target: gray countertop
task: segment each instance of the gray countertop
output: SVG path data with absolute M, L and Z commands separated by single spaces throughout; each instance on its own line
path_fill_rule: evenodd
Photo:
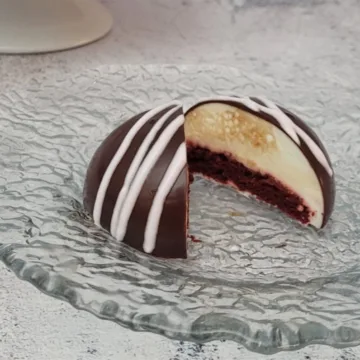
M 360 3 L 355 0 L 338 1 L 334 0 L 196 0 L 174 0 L 133 1 L 105 0 L 115 19 L 114 29 L 106 38 L 82 48 L 53 54 L 25 56 L 0 56 L 0 91 L 22 85 L 26 80 L 34 77 L 38 79 L 56 77 L 105 64 L 163 63 L 192 64 L 217 63 L 246 69 L 247 61 L 258 62 L 266 71 L 268 76 L 274 76 L 285 67 L 291 72 L 294 65 L 294 58 L 301 59 L 304 69 L 317 65 L 320 71 L 324 71 L 322 65 L 327 62 L 326 70 L 336 79 L 343 82 L 356 71 L 338 63 L 336 58 L 322 59 L 323 48 L 334 46 L 331 40 L 335 37 L 342 39 L 336 50 L 339 56 L 345 52 L 360 59 L 360 48 L 355 40 L 360 38 L 360 27 L 354 26 L 360 18 Z M 0 359 L 55 360 L 83 360 L 87 359 L 120 360 L 179 360 L 262 359 L 283 360 L 291 358 L 298 360 L 303 359 L 351 360 L 360 358 L 360 348 L 338 350 L 323 346 L 312 345 L 300 351 L 267 356 L 251 353 L 235 343 L 227 342 L 214 342 L 202 346 L 168 340 L 157 335 L 132 332 L 110 322 L 102 321 L 90 314 L 76 310 L 66 303 L 45 296 L 32 286 L 17 279 L 10 271 L 0 264 Z

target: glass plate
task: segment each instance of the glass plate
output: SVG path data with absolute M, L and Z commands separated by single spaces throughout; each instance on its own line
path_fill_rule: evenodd
M 223 67 L 165 66 L 106 66 L 54 81 L 30 82 L 24 87 L 0 96 L 0 160 L 2 171 L 0 179 L 0 229 L 1 237 L 0 258 L 19 277 L 31 283 L 46 294 L 69 302 L 76 308 L 86 310 L 101 318 L 114 321 L 133 330 L 155 332 L 171 338 L 199 342 L 205 342 L 216 339 L 232 339 L 255 351 L 266 353 L 298 348 L 311 343 L 321 343 L 341 347 L 360 344 L 360 245 L 359 241 L 360 181 L 360 133 L 358 97 L 359 88 L 355 78 L 337 82 L 325 72 L 314 72 L 309 69 L 296 68 L 290 73 L 284 72 L 280 81 L 269 75 Z M 88 162 L 101 140 L 120 123 L 137 112 L 173 99 L 182 100 L 188 107 L 196 98 L 216 94 L 265 95 L 302 115 L 318 132 L 331 154 L 336 173 L 337 189 L 336 208 L 329 225 L 322 232 L 302 227 L 273 209 L 236 194 L 233 190 L 199 179 L 191 187 L 190 232 L 202 242 L 189 242 L 189 259 L 164 261 L 137 252 L 125 245 L 117 243 L 103 231 L 95 227 L 82 207 L 82 187 Z

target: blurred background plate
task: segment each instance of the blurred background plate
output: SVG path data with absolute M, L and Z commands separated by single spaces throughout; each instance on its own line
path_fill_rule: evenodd
M 48 295 L 70 302 L 74 307 L 88 311 L 101 318 L 111 320 L 134 330 L 155 332 L 171 338 L 201 342 L 217 339 L 232 339 L 255 351 L 266 353 L 299 348 L 311 343 L 321 343 L 341 347 L 357 345 L 360 341 L 360 269 L 359 220 L 360 198 L 359 143 L 360 131 L 358 103 L 359 89 L 355 78 L 342 82 L 336 81 L 326 72 L 297 67 L 291 73 L 283 72 L 280 83 L 265 72 L 253 71 L 213 66 L 127 66 L 113 65 L 84 71 L 78 74 L 42 82 L 30 81 L 22 88 L 0 95 L 0 164 L 2 171 L 0 178 L 0 259 L 19 277 L 29 282 Z M 187 107 L 197 98 L 215 94 L 264 95 L 298 113 L 315 129 L 327 146 L 335 167 L 337 186 L 336 208 L 328 227 L 320 232 L 304 228 L 275 211 L 236 194 L 230 189 L 198 179 L 192 186 L 190 210 L 190 232 L 202 241 L 198 243 L 189 242 L 189 260 L 164 261 L 141 254 L 115 241 L 104 232 L 96 228 L 82 207 L 82 187 L 88 162 L 102 139 L 117 126 L 133 114 L 172 99 L 182 100 Z
M 84 45 L 99 39 L 108 33 L 112 26 L 112 18 L 110 14 L 103 5 L 96 0 L 0 0 L 0 53 L 20 54 L 29 53 L 38 53 L 68 49 Z

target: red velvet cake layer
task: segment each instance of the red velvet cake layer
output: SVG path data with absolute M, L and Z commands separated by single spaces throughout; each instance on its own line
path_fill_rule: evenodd
M 247 192 L 255 195 L 258 199 L 277 207 L 285 213 L 302 223 L 307 224 L 312 214 L 309 208 L 303 204 L 303 200 L 280 182 L 270 175 L 253 171 L 237 161 L 229 154 L 219 153 L 215 153 L 205 148 L 187 144 L 188 164 L 190 173 L 197 173 L 210 178 L 220 183 L 233 185 L 241 191 Z

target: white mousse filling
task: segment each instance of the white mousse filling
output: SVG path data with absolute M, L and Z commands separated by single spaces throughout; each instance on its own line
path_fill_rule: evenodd
M 268 122 L 236 107 L 220 103 L 208 103 L 197 107 L 187 114 L 184 125 L 186 141 L 198 146 L 206 148 L 214 152 L 229 153 L 238 161 L 250 169 L 265 174 L 269 174 L 284 185 L 303 200 L 303 204 L 314 212 L 309 221 L 311 225 L 320 228 L 322 224 L 324 209 L 324 204 L 322 192 L 318 178 L 306 157 L 298 146 L 280 129 Z

